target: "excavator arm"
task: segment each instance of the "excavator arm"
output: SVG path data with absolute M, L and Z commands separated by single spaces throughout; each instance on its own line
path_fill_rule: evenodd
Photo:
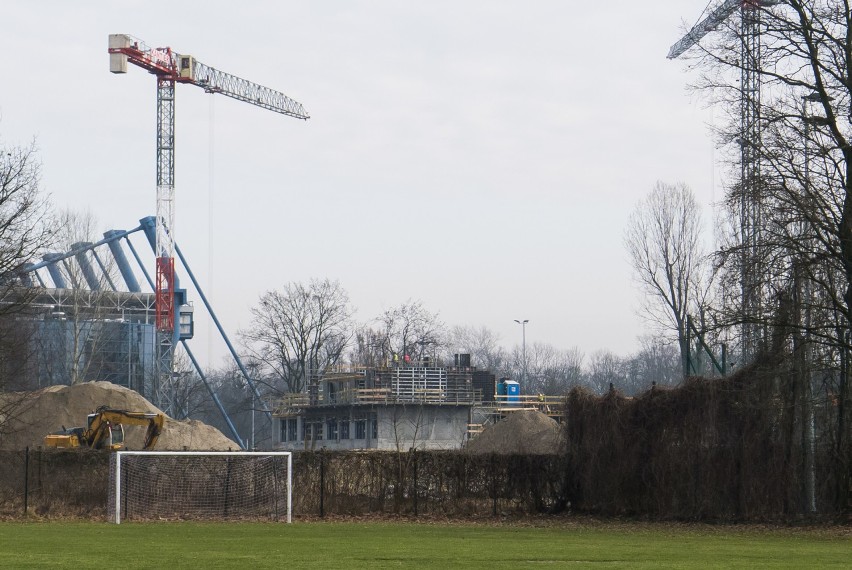
M 101 407 L 96 410 L 94 418 L 84 436 L 89 447 L 96 448 L 102 447 L 104 439 L 108 433 L 110 426 L 117 425 L 146 425 L 147 429 L 143 449 L 147 450 L 155 446 L 163 428 L 165 418 L 163 414 L 146 412 L 138 412 Z
M 52 448 L 66 448 L 87 447 L 93 449 L 101 449 L 106 448 L 113 450 L 121 448 L 124 444 L 124 425 L 142 425 L 147 426 L 143 449 L 148 450 L 155 446 L 163 429 L 166 417 L 161 413 L 139 412 L 115 409 L 102 406 L 87 417 L 87 427 L 71 428 L 44 436 L 44 446 Z

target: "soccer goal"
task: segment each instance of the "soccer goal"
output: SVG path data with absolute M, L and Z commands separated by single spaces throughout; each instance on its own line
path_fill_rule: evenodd
M 117 525 L 123 520 L 282 520 L 292 523 L 292 456 L 290 452 L 194 452 L 118 451 L 110 464 L 109 511 Z

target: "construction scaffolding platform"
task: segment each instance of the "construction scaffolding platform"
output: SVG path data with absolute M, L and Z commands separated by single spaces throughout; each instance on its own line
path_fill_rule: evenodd
M 451 368 L 424 366 L 402 366 L 389 368 L 361 368 L 333 369 L 316 376 L 318 380 L 309 388 L 307 393 L 289 394 L 273 399 L 270 403 L 274 416 L 283 416 L 305 408 L 354 405 L 358 406 L 410 404 L 457 406 L 477 406 L 482 404 L 482 391 L 472 388 L 470 371 Z
M 515 396 L 497 395 L 494 401 L 482 404 L 483 410 L 496 422 L 510 414 L 520 411 L 538 411 L 558 421 L 562 420 L 564 405 L 564 396 L 520 395 Z

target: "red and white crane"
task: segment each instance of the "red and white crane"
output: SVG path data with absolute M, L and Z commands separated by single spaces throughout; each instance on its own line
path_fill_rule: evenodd
M 176 53 L 170 47 L 152 48 L 137 38 L 124 34 L 111 34 L 109 38 L 110 72 L 126 74 L 128 61 L 152 73 L 157 79 L 157 195 L 156 218 L 156 277 L 155 298 L 156 326 L 162 332 L 167 333 L 175 330 L 174 217 L 175 185 L 174 181 L 175 83 L 184 83 L 197 86 L 212 94 L 218 93 L 272 111 L 300 119 L 308 119 L 309 115 L 300 104 L 282 93 L 215 69 L 196 60 L 193 56 Z

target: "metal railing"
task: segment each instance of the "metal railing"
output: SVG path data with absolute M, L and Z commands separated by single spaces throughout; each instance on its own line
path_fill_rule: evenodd
M 323 392 L 313 395 L 306 393 L 288 394 L 275 398 L 270 402 L 273 415 L 279 416 L 289 414 L 296 410 L 311 407 L 321 407 L 347 405 L 376 405 L 409 404 L 464 405 L 482 405 L 482 391 L 465 389 L 415 389 L 404 394 L 395 393 L 390 387 L 379 387 L 377 388 L 352 388 L 344 389 L 331 393 Z

